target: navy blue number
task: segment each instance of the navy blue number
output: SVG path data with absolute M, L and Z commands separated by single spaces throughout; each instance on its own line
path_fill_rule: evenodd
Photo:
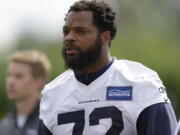
M 123 122 L 122 116 L 122 112 L 115 107 L 113 106 L 108 107 L 96 108 L 95 108 L 91 114 L 90 113 L 89 120 L 89 124 L 90 126 L 99 125 L 99 121 L 100 119 L 111 118 L 112 120 L 112 125 L 105 135 L 119 135 L 122 131 L 124 127 Z M 79 110 L 81 111 L 67 112 L 69 113 L 58 114 L 58 125 L 66 124 L 71 123 L 75 123 L 73 129 L 72 135 L 81 135 L 83 134 L 83 130 L 85 125 L 85 114 L 84 110 Z
M 69 113 L 58 114 L 58 125 L 66 124 L 71 123 L 75 123 L 73 128 L 73 132 L 72 135 L 82 135 L 85 124 L 85 114 L 84 110 L 79 110 L 81 111 L 67 112 Z
M 96 108 L 90 115 L 90 126 L 97 125 L 99 125 L 99 120 L 102 119 L 107 118 L 111 118 L 112 120 L 112 125 L 110 129 L 109 129 L 105 135 L 119 135 L 123 129 L 124 128 L 122 116 L 122 112 L 120 110 L 113 106 L 108 107 Z

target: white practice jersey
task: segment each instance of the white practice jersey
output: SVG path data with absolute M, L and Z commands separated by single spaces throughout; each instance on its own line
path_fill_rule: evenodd
M 88 85 L 83 84 L 76 79 L 72 70 L 68 70 L 59 76 L 45 87 L 42 93 L 42 97 L 40 107 L 40 118 L 44 123 L 45 125 L 53 135 L 137 135 L 136 127 L 136 123 L 139 116 L 142 111 L 149 106 L 159 103 L 164 102 L 169 102 L 165 89 L 163 85 L 156 72 L 146 67 L 139 63 L 126 60 L 117 60 L 115 59 L 111 66 L 99 77 L 92 82 Z

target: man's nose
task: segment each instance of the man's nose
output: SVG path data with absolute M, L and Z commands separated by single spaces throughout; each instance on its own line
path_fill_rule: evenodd
M 64 37 L 64 41 L 75 41 L 76 40 L 76 36 L 74 32 L 72 31 L 70 32 L 66 35 Z

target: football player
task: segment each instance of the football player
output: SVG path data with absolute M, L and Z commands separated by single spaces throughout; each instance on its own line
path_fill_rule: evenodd
M 63 27 L 63 41 L 62 54 L 66 65 L 68 69 L 45 87 L 42 93 L 42 97 L 40 107 L 40 112 L 39 135 L 173 135 L 177 122 L 172 106 L 167 96 L 165 88 L 156 72 L 146 67 L 139 63 L 126 60 L 118 60 L 110 55 L 109 49 L 112 41 L 116 34 L 115 13 L 111 7 L 106 2 L 88 1 L 83 0 L 74 3 L 70 8 L 65 18 L 65 23 Z

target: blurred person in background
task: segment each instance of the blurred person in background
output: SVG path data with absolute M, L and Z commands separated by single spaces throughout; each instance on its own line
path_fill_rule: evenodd
M 42 97 L 40 105 L 40 121 L 38 131 L 38 135 L 173 135 L 177 124 L 175 114 L 169 99 L 167 96 L 165 88 L 157 73 L 154 71 L 137 62 L 126 60 L 118 60 L 110 55 L 110 46 L 116 34 L 115 13 L 111 7 L 105 2 L 99 2 L 95 0 L 82 0 L 74 3 L 70 8 L 65 18 L 65 23 L 63 27 L 63 42 L 62 53 L 67 70 L 50 83 L 46 85 L 42 93 Z
M 40 95 L 41 91 L 44 86 L 45 82 L 46 82 L 50 72 L 51 66 L 50 62 L 45 54 L 36 50 L 25 50 L 17 52 L 16 52 L 9 57 L 8 62 L 7 73 L 6 82 L 7 96 L 9 100 L 13 101 L 14 105 L 14 107 L 11 112 L 8 113 L 1 122 L 0 125 L 0 135 L 37 135 L 38 122 L 39 112 L 39 105 Z

